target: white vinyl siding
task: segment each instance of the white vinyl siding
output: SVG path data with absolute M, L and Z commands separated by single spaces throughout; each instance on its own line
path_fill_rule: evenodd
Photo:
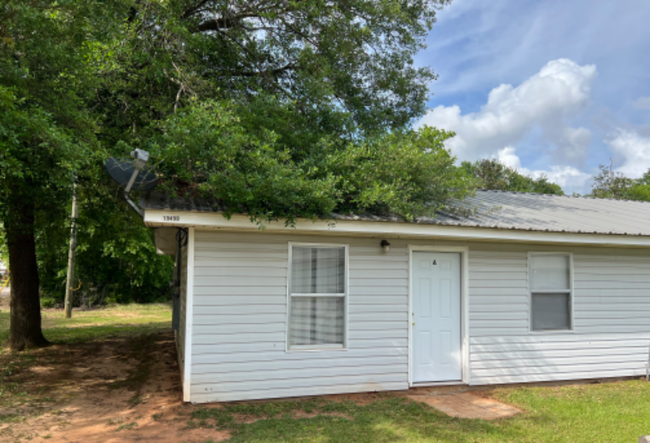
M 467 246 L 469 250 L 469 383 L 475 385 L 633 376 L 644 374 L 650 340 L 650 250 L 594 247 L 562 247 L 561 251 L 573 255 L 573 330 L 539 334 L 530 331 L 530 304 L 528 284 L 528 253 L 533 252 L 558 252 L 559 247 L 521 244 L 409 240 L 390 238 L 390 253 L 383 253 L 379 245 L 382 238 L 375 238 L 197 231 L 195 246 L 191 384 L 191 402 L 226 401 L 406 389 L 408 385 L 408 244 L 426 246 Z M 288 246 L 290 242 L 349 244 L 348 349 L 302 352 L 286 352 L 288 318 Z
M 263 233 L 243 234 L 196 231 L 193 332 L 191 402 L 224 401 L 407 389 L 408 323 L 408 256 L 406 242 L 394 242 L 389 253 L 381 253 L 380 240 L 267 234 Z M 347 244 L 349 249 L 348 336 L 347 349 L 286 352 L 288 317 L 288 247 L 290 243 L 307 243 Z
M 573 330 L 546 334 L 527 331 L 530 309 L 527 288 L 527 251 L 557 251 L 557 247 L 548 246 L 471 244 L 470 252 L 470 383 L 476 385 L 635 376 L 644 374 L 650 340 L 650 251 L 639 249 L 590 248 L 561 248 L 573 254 Z

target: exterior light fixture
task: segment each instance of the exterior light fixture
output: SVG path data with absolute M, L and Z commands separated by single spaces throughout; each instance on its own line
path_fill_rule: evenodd
M 390 250 L 390 243 L 386 240 L 382 240 L 380 244 L 384 253 L 388 253 Z

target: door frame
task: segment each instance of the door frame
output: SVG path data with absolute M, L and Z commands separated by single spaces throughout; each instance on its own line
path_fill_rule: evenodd
M 408 281 L 408 313 L 407 317 L 408 337 L 408 387 L 430 386 L 456 384 L 460 384 L 457 382 L 449 382 L 413 383 L 412 377 L 413 363 L 413 327 L 412 323 L 413 303 L 413 252 L 426 252 L 459 253 L 461 264 L 461 280 L 460 284 L 461 300 L 461 383 L 464 384 L 470 384 L 469 359 L 469 262 L 468 258 L 469 246 L 444 246 L 414 245 L 408 244 L 408 260 L 409 264 Z

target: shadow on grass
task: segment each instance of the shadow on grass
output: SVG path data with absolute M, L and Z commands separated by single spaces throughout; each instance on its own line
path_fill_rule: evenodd
M 64 319 L 61 312 L 56 312 L 57 317 L 52 317 L 52 312 L 44 312 L 43 325 L 43 332 L 46 338 L 53 344 L 70 344 L 128 336 L 145 334 L 158 331 L 169 330 L 171 326 L 171 317 L 170 313 L 162 311 L 149 312 L 140 308 L 141 312 L 134 310 L 132 318 L 120 318 L 121 312 L 108 309 L 100 309 L 93 311 L 82 311 L 71 319 Z M 9 334 L 10 312 L 3 308 L 0 312 L 0 353 L 6 349 Z
M 171 329 L 170 321 L 165 320 L 147 323 L 136 324 L 130 323 L 114 323 L 99 325 L 74 326 L 70 327 L 60 326 L 49 328 L 43 330 L 45 337 L 53 344 L 68 344 L 85 343 L 91 341 L 102 341 L 108 339 L 152 333 Z M 4 312 L 0 312 L 0 316 L 5 318 L 0 318 L 0 353 L 7 350 L 8 340 L 9 336 L 8 319 L 9 314 Z M 6 327 L 2 322 L 6 323 Z
M 129 323 L 86 326 L 77 326 L 69 328 L 63 327 L 57 327 L 44 330 L 45 337 L 54 344 L 63 343 L 69 344 L 78 343 L 82 343 L 90 341 L 100 341 L 108 339 L 129 336 L 135 336 L 172 329 L 169 321 L 159 321 L 150 323 L 136 324 Z

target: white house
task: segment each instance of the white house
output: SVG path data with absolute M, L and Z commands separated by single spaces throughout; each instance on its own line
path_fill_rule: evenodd
M 142 201 L 147 226 L 187 228 L 181 236 L 181 296 L 176 339 L 183 381 L 184 400 L 197 403 L 405 389 L 409 387 L 454 384 L 479 385 L 635 376 L 644 375 L 650 341 L 650 203 L 488 191 L 484 191 L 466 202 L 478 209 L 477 216 L 462 218 L 445 215 L 410 223 L 391 218 L 332 215 L 333 219 L 316 222 L 299 220 L 294 228 L 271 222 L 262 231 L 243 214 L 226 220 L 215 205 L 152 194 Z M 170 230 L 158 230 L 158 246 L 168 253 L 176 253 L 176 240 L 164 245 Z

